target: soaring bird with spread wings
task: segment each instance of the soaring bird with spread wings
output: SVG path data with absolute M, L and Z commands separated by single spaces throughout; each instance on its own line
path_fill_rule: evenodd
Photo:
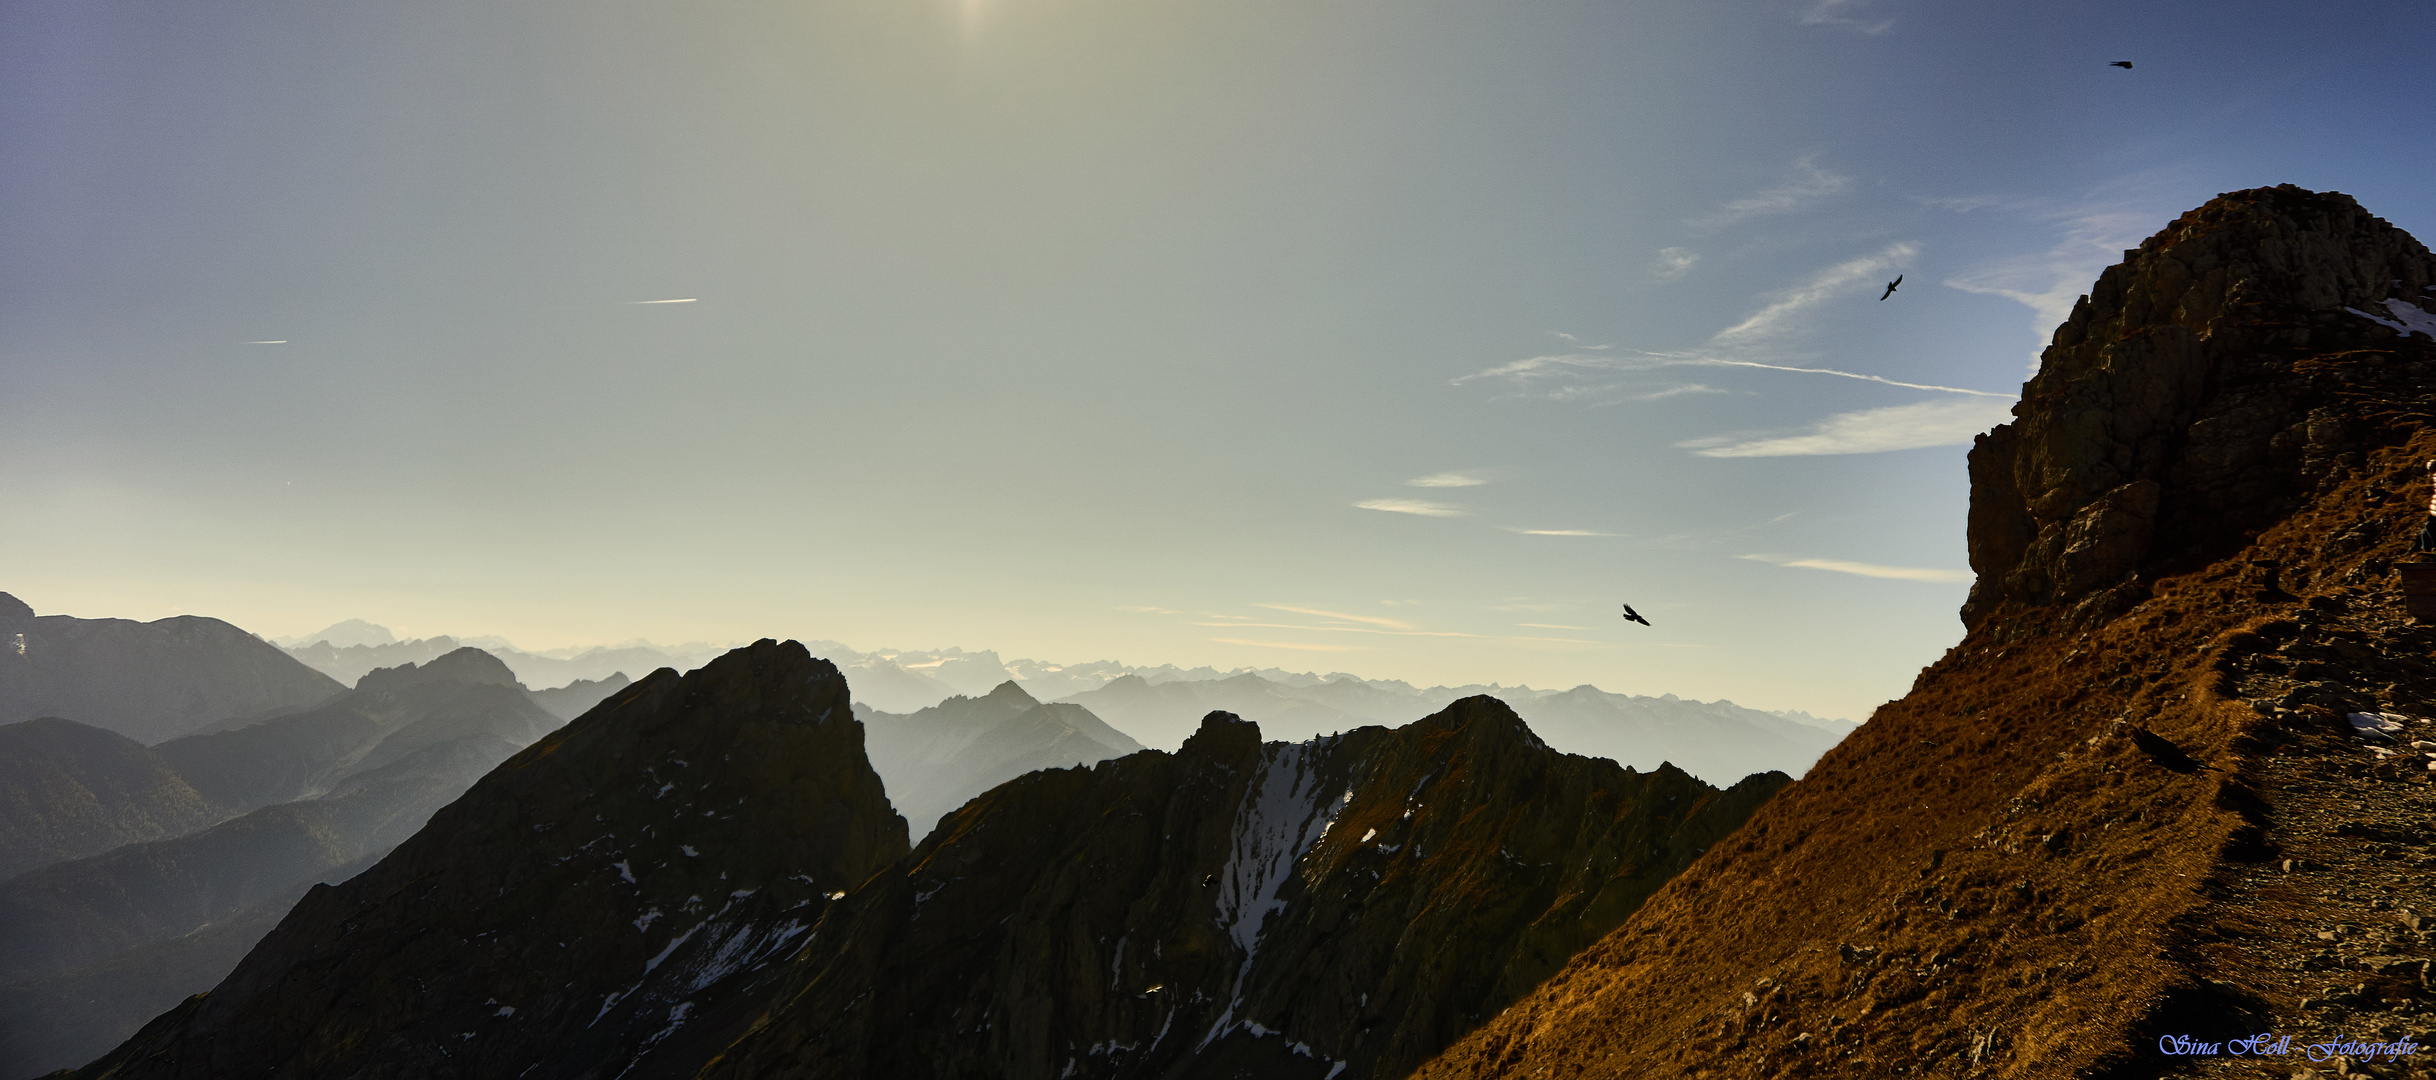
M 2114 66 L 2125 69 L 2132 69 L 2135 65 L 2129 61 L 2117 61 L 2109 63 L 2109 66 Z
M 1885 291 L 1880 298 L 1881 302 L 1892 294 L 1898 287 L 1904 276 L 1899 274 L 1897 278 L 1889 282 L 1885 287 Z
M 1646 626 L 1652 625 L 1628 604 L 1623 604 L 1622 617 L 1630 621 Z

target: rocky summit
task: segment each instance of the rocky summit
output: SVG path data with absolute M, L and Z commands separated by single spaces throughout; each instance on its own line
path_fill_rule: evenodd
M 1981 438 L 1971 455 L 1970 551 L 1977 572 L 1963 640 L 1750 822 L 1524 1000 L 1419 1071 L 1421 1077 L 1853 1076 L 2064 1077 L 2426 1075 L 2430 888 L 2424 873 L 2435 801 L 2423 752 L 2436 748 L 2436 633 L 2406 618 L 2396 573 L 2427 510 L 2436 343 L 2426 335 L 2436 263 L 2422 245 L 2341 195 L 2282 187 L 2229 193 L 2178 219 L 2108 270 L 2055 337 L 2010 423 Z M 2424 1048 L 2417 1058 L 2361 1050 L 2406 1038 Z
M 91 1077 L 345 1076 L 350 1077 L 582 1077 L 691 1071 L 708 1046 L 731 1039 L 762 968 L 796 948 L 827 905 L 907 850 L 906 831 L 867 761 L 842 676 L 796 644 L 762 640 L 686 675 L 660 669 L 507 760 L 371 869 L 337 886 L 316 886 L 214 991 L 190 999 L 78 1074 Z
M 1402 728 L 1366 727 L 1301 743 L 1263 743 L 1254 724 L 1213 712 L 1176 754 L 1148 751 L 1085 768 L 1039 771 L 997 787 L 947 817 L 916 851 L 829 911 L 794 962 L 792 980 L 740 1041 L 704 1070 L 705 1077 L 1396 1077 L 1507 1005 L 1622 918 L 1788 781 L 1765 773 L 1722 792 L 1668 766 L 1647 774 L 1550 750 L 1499 700 L 1474 696 Z

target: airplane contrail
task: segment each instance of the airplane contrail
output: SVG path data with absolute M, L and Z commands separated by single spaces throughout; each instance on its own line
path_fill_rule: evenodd
M 254 341 L 246 342 L 249 344 L 285 344 L 289 342 L 285 339 L 279 340 Z
M 673 299 L 638 301 L 631 303 L 636 304 L 673 304 L 698 302 L 698 298 L 684 298 L 680 299 Z

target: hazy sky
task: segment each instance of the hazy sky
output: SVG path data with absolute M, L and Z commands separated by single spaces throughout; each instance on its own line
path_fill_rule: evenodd
M 1960 635 L 1968 435 L 2001 420 L 2046 333 L 2119 250 L 2220 191 L 2284 182 L 2346 191 L 2403 228 L 2435 238 L 2436 120 L 2426 105 L 2436 8 L 2416 3 L 1434 2 L 1430 0 L 855 0 L 843 2 L 16 0 L 0 11 L 0 585 L 44 612 L 140 618 L 204 612 L 274 636 L 361 616 L 408 633 L 502 634 L 530 648 L 629 639 L 831 638 L 862 649 L 958 645 L 1059 661 L 1278 666 L 1452 684 L 1482 680 L 1696 696 L 1861 718 Z

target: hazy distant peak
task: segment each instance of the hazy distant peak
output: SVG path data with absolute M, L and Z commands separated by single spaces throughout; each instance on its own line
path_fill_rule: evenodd
M 316 641 L 329 641 L 330 646 L 385 646 L 397 642 L 397 634 L 390 634 L 390 627 L 383 627 L 358 619 L 346 619 L 346 622 L 335 622 L 314 634 L 306 634 L 299 644 L 312 644 Z
M 1039 702 L 1019 685 L 1017 681 L 1011 679 L 1003 682 L 986 695 L 985 699 L 1004 704 L 1019 705 L 1027 708 Z
M 485 651 L 471 647 L 462 647 L 419 665 L 410 663 L 396 667 L 376 669 L 362 677 L 357 684 L 358 691 L 394 691 L 407 686 L 445 682 L 498 685 L 522 688 L 521 684 L 505 663 Z

